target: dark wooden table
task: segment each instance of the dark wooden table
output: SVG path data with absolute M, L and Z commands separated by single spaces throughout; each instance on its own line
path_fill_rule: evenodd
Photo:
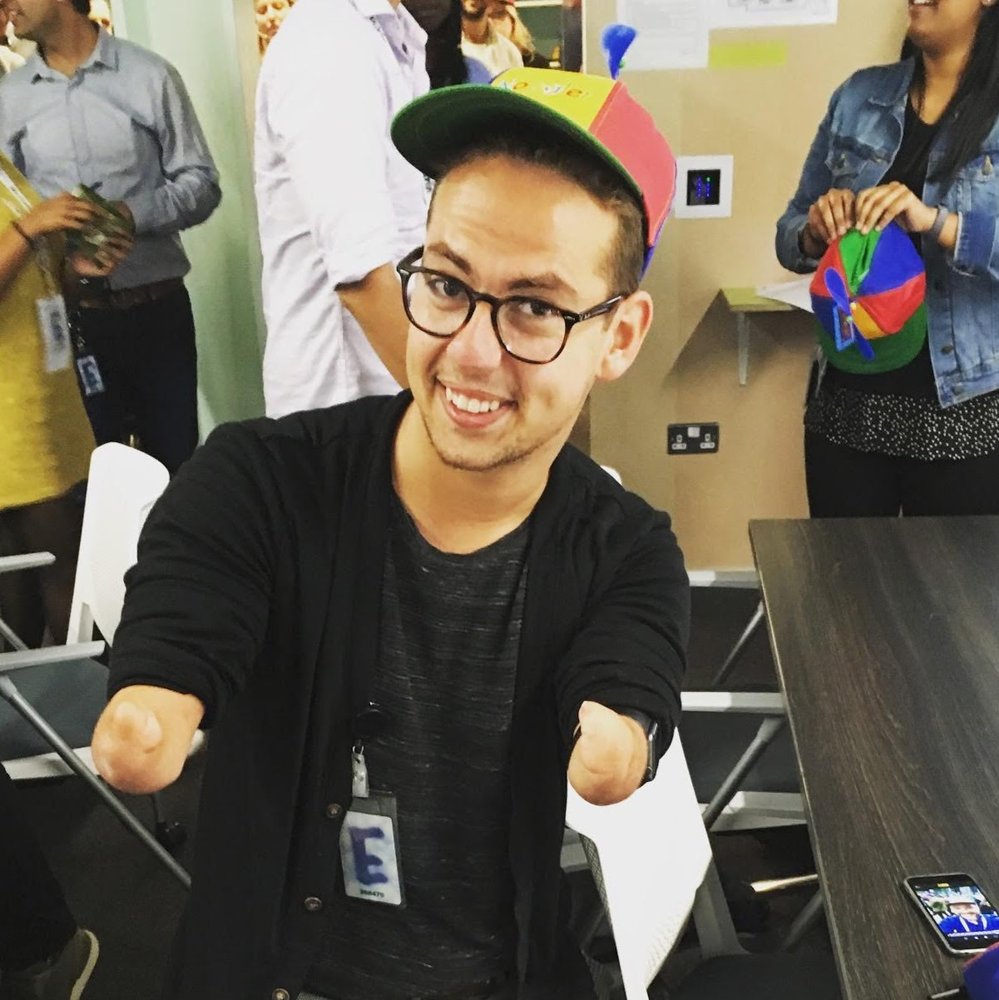
M 986 895 L 999 904 L 999 517 L 754 521 L 749 527 L 778 671 L 787 703 L 813 845 L 844 995 L 849 1000 L 916 1000 L 959 983 L 962 960 L 945 953 L 900 887 L 903 876 L 964 871 L 978 878 Z

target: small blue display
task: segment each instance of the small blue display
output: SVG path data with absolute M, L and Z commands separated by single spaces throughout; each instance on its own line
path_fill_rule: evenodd
M 687 174 L 687 181 L 686 204 L 690 206 L 715 206 L 720 204 L 721 192 L 721 171 L 717 169 L 707 169 L 705 170 L 690 170 Z

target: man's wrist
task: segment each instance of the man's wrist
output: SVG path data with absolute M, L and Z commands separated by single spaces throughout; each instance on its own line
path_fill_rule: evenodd
M 654 778 L 658 762 L 658 756 L 656 744 L 658 736 L 658 723 L 647 714 L 638 710 L 625 709 L 618 711 L 618 714 L 633 724 L 631 728 L 637 736 L 633 758 L 639 778 L 639 787 Z

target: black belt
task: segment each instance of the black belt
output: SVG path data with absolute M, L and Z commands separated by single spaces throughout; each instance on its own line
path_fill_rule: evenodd
M 112 290 L 107 285 L 92 281 L 87 282 L 81 290 L 81 295 L 77 305 L 84 309 L 97 309 L 126 310 L 138 305 L 150 303 L 184 289 L 183 278 L 171 278 L 147 284 L 119 290 Z

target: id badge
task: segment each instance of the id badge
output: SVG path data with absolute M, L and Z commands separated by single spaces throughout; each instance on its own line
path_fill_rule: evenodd
M 102 393 L 105 388 L 97 361 L 94 356 L 88 354 L 77 359 L 77 367 L 84 395 L 90 397 Z
M 37 300 L 36 304 L 39 326 L 42 336 L 45 353 L 45 372 L 50 373 L 68 369 L 72 360 L 72 351 L 69 321 L 64 298 L 60 295 L 56 294 Z
M 401 858 L 399 848 L 396 800 L 394 795 L 382 792 L 373 792 L 366 798 L 355 797 L 346 815 L 340 834 L 340 849 L 346 896 L 386 905 L 401 906 L 405 903 L 401 872 Z

